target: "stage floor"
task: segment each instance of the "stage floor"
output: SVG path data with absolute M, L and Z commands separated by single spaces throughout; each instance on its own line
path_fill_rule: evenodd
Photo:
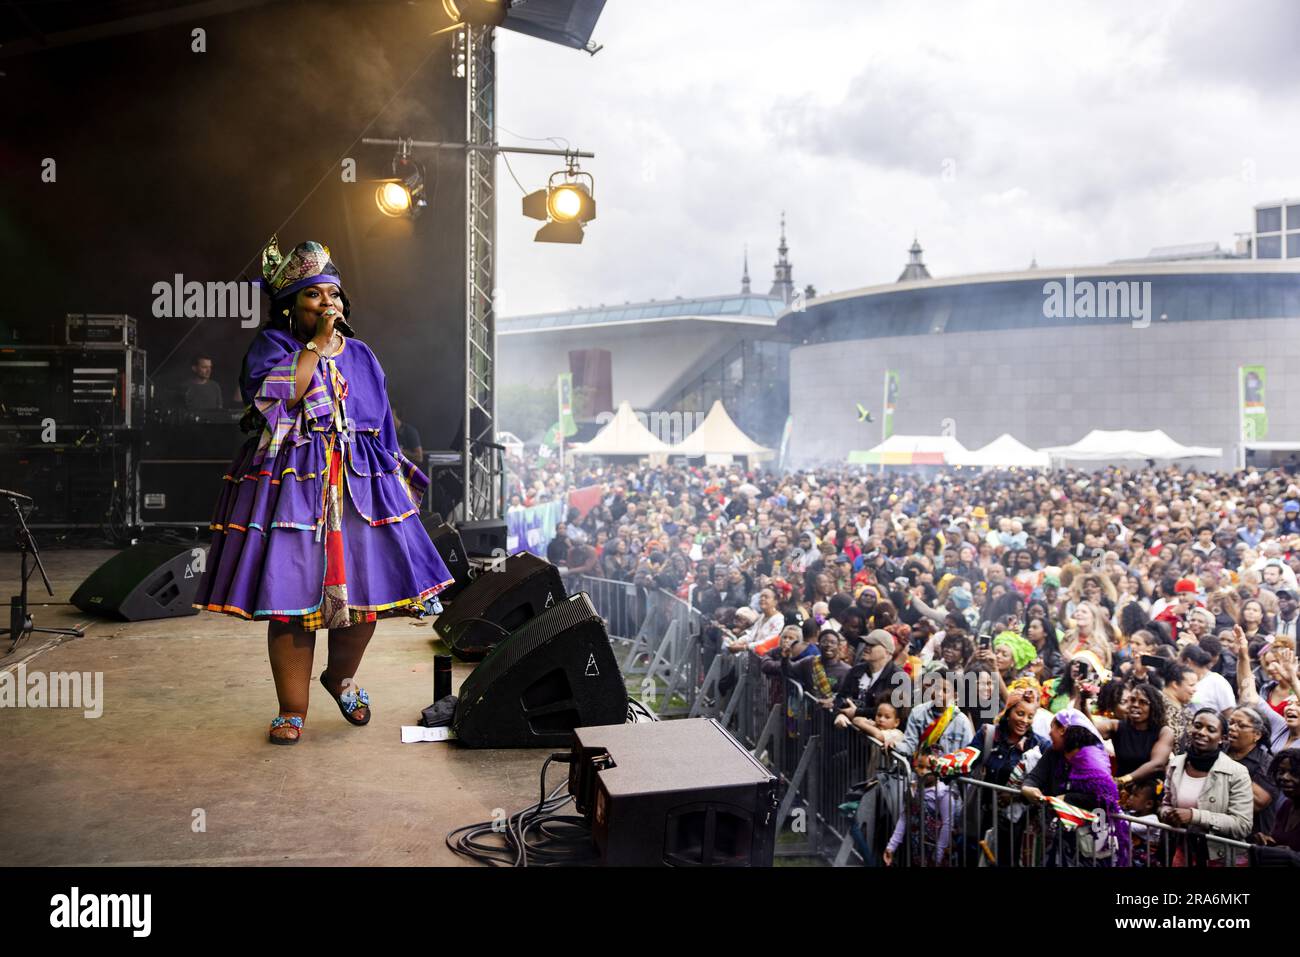
M 80 710 L 0 708 L 0 865 L 454 865 L 471 863 L 447 850 L 443 837 L 455 826 L 491 819 L 498 808 L 510 814 L 538 800 L 538 775 L 549 750 L 467 751 L 451 743 L 401 744 L 400 725 L 414 725 L 431 700 L 436 637 L 429 624 L 394 618 L 380 622 L 357 678 L 372 695 L 374 715 L 367 727 L 352 727 L 315 680 L 303 740 L 291 747 L 269 745 L 266 734 L 277 705 L 265 644 L 266 625 L 205 612 L 193 617 L 133 623 L 93 619 L 69 605 L 38 606 L 45 593 L 37 575 L 31 587 L 32 614 L 38 627 L 86 626 L 86 637 L 59 639 L 34 634 L 0 662 L 0 670 L 103 672 L 102 716 L 87 719 Z M 83 578 L 114 553 L 110 550 L 48 550 L 43 556 L 58 602 L 65 602 Z M 16 593 L 18 555 L 0 552 L 0 597 Z M 325 632 L 319 636 L 315 675 L 325 668 Z M 456 663 L 453 682 L 457 687 L 473 667 Z M 565 770 L 551 767 L 548 786 L 561 782 Z M 9 639 L 0 635 L 0 652 L 8 651 Z

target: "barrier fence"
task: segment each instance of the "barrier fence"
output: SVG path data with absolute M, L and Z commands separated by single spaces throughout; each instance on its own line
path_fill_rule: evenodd
M 1127 827 L 1124 849 L 1109 836 L 1119 829 L 1100 810 L 1096 820 L 1070 829 L 1046 803 L 1028 803 L 1019 790 L 966 776 L 939 784 L 914 772 L 910 760 L 855 729 L 835 727 L 835 712 L 781 670 L 777 660 L 762 661 L 750 652 L 731 653 L 705 639 L 702 615 L 685 601 L 659 588 L 577 575 L 566 584 L 572 591 L 585 590 L 606 622 L 611 640 L 618 645 L 630 693 L 661 717 L 707 717 L 716 718 L 781 780 L 782 796 L 777 810 L 778 856 L 814 856 L 836 866 L 883 864 L 888 849 L 893 866 L 988 867 L 1106 867 L 1124 860 L 1137 867 L 1238 866 L 1248 863 L 1248 843 L 1120 814 Z

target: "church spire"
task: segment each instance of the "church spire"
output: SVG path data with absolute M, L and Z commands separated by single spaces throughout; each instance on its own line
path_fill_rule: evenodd
M 751 294 L 751 283 L 748 270 L 747 247 L 747 243 L 744 248 L 744 262 L 743 273 L 741 283 L 741 295 L 747 295 Z
M 915 236 L 909 251 L 909 260 L 897 281 L 901 282 L 906 281 L 930 279 L 931 277 L 922 259 L 923 250 L 918 240 Z
M 781 217 L 781 226 L 778 250 L 779 257 L 774 269 L 774 281 L 769 295 L 781 297 L 784 303 L 788 304 L 792 301 L 794 293 L 794 286 L 792 276 L 792 265 L 788 259 L 788 249 L 785 233 L 785 214 L 782 210 Z

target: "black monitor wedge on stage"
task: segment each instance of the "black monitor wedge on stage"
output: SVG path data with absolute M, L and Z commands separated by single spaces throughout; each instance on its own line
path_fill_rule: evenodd
M 577 727 L 623 723 L 627 720 L 628 700 L 625 682 L 611 647 L 605 625 L 585 593 L 579 593 L 546 610 L 504 639 L 463 682 L 452 726 L 460 744 L 472 748 L 568 747 Z
M 566 594 L 557 567 L 525 551 L 491 564 L 457 595 L 453 604 L 434 621 L 434 630 L 461 660 L 479 660 L 506 636 L 546 609 L 562 601 Z

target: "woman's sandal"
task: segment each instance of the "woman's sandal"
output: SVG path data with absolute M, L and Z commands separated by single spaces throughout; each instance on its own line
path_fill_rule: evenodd
M 280 745 L 292 745 L 297 743 L 301 738 L 303 727 L 303 718 L 297 715 L 286 715 L 282 714 L 274 718 L 270 725 L 269 736 L 270 743 Z M 277 735 L 276 731 L 282 728 L 287 728 L 292 732 L 292 736 L 284 734 Z
M 336 698 L 326 683 L 326 672 L 322 672 L 319 680 L 339 707 L 344 718 L 355 726 L 364 726 L 370 721 L 372 714 L 369 696 L 365 689 L 356 684 L 355 679 L 349 678 L 344 680 L 342 693 Z M 359 709 L 365 709 L 365 718 L 357 718 L 353 713 Z

